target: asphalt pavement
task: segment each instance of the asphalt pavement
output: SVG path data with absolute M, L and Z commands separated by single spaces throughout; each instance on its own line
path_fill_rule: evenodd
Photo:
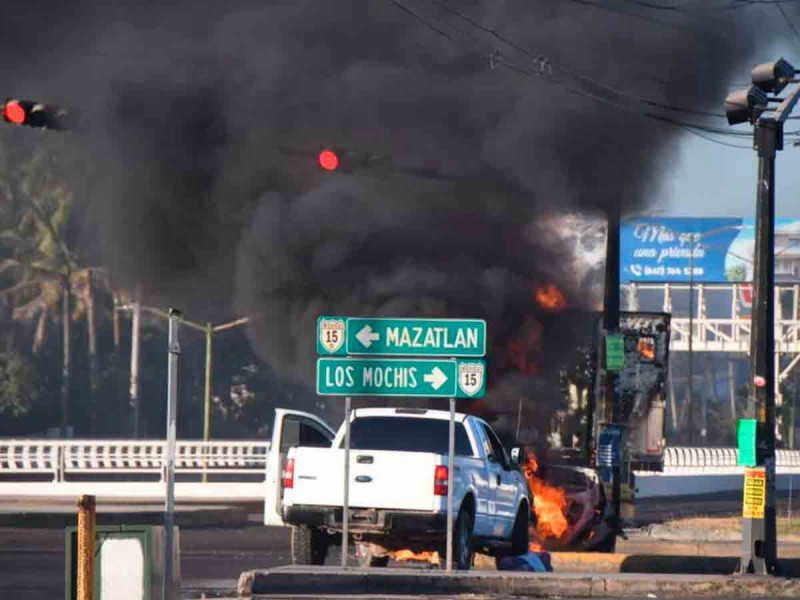
M 252 525 L 245 527 L 215 528 L 189 528 L 180 530 L 182 579 L 190 586 L 195 582 L 213 580 L 217 583 L 227 581 L 229 589 L 235 589 L 240 573 L 250 568 L 268 568 L 289 564 L 289 529 Z M 50 600 L 64 598 L 65 574 L 65 537 L 63 529 L 26 529 L 0 528 L 0 598 L 27 600 Z

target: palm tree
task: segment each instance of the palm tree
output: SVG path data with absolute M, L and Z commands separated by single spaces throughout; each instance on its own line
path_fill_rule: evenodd
M 44 342 L 49 320 L 61 320 L 63 352 L 61 396 L 61 414 L 62 428 L 69 424 L 69 400 L 71 377 L 71 348 L 72 286 L 87 276 L 87 270 L 79 267 L 75 253 L 70 250 L 67 243 L 74 196 L 68 185 L 58 178 L 52 164 L 53 155 L 40 148 L 16 171 L 14 181 L 3 183 L 3 190 L 9 201 L 16 206 L 16 213 L 0 236 L 8 251 L 7 257 L 0 262 L 0 272 L 12 275 L 15 282 L 1 293 L 14 301 L 13 317 L 18 320 L 36 323 L 33 339 L 33 351 L 38 353 Z

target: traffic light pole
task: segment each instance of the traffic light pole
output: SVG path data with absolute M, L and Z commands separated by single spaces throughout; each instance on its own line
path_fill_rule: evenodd
M 755 120 L 754 143 L 759 158 L 756 217 L 756 231 L 754 261 L 754 290 L 750 355 L 753 382 L 749 407 L 750 417 L 756 419 L 756 468 L 749 472 L 745 470 L 742 527 L 743 534 L 740 573 L 778 574 L 775 493 L 776 462 L 775 457 L 775 400 L 774 277 L 775 159 L 777 151 L 783 149 L 783 125 L 800 98 L 800 85 L 782 101 L 773 113 L 765 112 Z M 764 66 L 754 69 L 754 83 L 758 73 Z
M 763 500 L 763 519 L 749 510 L 743 511 L 741 573 L 772 574 L 777 573 L 777 548 L 775 490 L 775 410 L 774 377 L 774 230 L 775 205 L 774 190 L 776 152 L 783 146 L 783 123 L 771 117 L 757 120 L 754 134 L 754 140 L 759 160 L 758 174 L 754 268 L 754 290 L 750 355 L 753 383 L 749 406 L 749 416 L 757 420 L 756 447 L 756 467 L 766 471 L 765 493 Z M 745 494 L 748 487 L 745 475 Z

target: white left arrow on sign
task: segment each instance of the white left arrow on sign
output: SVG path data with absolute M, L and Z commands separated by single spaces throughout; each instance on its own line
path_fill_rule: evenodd
M 448 378 L 446 374 L 437 366 L 429 373 L 424 375 L 423 379 L 426 383 L 430 383 L 434 390 L 438 390 L 442 385 L 447 382 Z
M 374 341 L 378 341 L 380 338 L 380 334 L 377 332 L 373 332 L 370 325 L 366 325 L 356 334 L 356 338 L 364 347 L 369 348 Z

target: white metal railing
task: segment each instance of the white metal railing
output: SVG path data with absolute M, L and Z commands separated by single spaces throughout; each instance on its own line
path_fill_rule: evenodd
M 70 474 L 159 474 L 163 475 L 166 442 L 150 440 L 40 440 L 0 439 L 0 475 L 51 474 L 56 482 L 65 481 Z M 270 443 L 262 441 L 177 441 L 175 473 L 190 473 L 265 474 L 266 460 Z
M 729 472 L 738 472 L 742 469 L 737 465 L 738 457 L 738 449 L 730 448 L 666 447 L 664 454 L 664 473 L 675 473 L 696 474 Z M 788 450 L 778 449 L 776 453 L 776 468 L 780 471 L 800 471 L 800 450 Z
M 623 296 L 626 300 L 626 310 L 641 310 L 643 302 L 646 310 L 659 310 L 672 313 L 670 349 L 674 351 L 689 351 L 690 321 L 685 305 L 680 315 L 673 310 L 676 294 L 682 294 L 684 306 L 687 302 L 688 294 L 692 292 L 696 301 L 691 326 L 692 347 L 694 351 L 749 353 L 749 345 L 751 326 L 749 307 L 743 302 L 744 292 L 752 293 L 751 284 L 733 283 L 696 283 L 691 286 L 687 283 L 629 283 L 622 286 Z M 775 292 L 775 351 L 782 353 L 800 353 L 800 284 L 777 284 Z M 717 314 L 709 315 L 709 305 L 714 305 Z

